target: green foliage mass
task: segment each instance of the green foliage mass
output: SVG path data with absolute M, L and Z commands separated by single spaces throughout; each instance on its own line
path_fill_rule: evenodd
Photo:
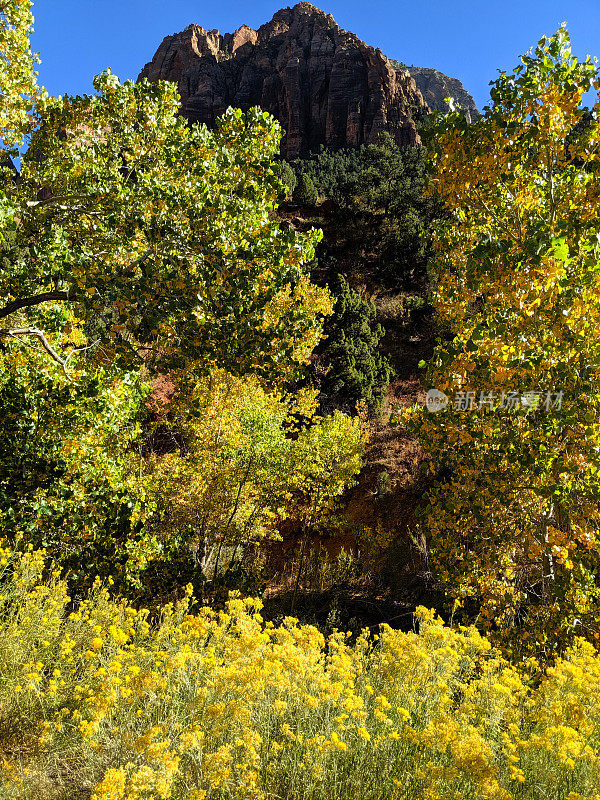
M 294 190 L 293 197 L 294 201 L 299 204 L 312 206 L 316 205 L 318 198 L 318 192 L 311 177 L 307 174 L 302 172 L 298 176 L 296 185 Z
M 297 184 L 297 177 L 291 165 L 284 160 L 273 163 L 273 171 L 279 178 L 284 189 L 284 196 L 289 199 L 293 194 Z
M 427 285 L 426 268 L 429 255 L 429 236 L 432 220 L 440 214 L 441 203 L 426 194 L 427 162 L 425 151 L 422 147 L 403 148 L 397 145 L 389 134 L 384 134 L 376 144 L 333 151 L 323 147 L 311 157 L 294 162 L 299 187 L 304 180 L 313 183 L 319 194 L 332 202 L 335 208 L 329 227 L 329 237 L 320 244 L 314 274 L 327 273 L 320 279 L 335 284 L 339 258 L 352 260 L 347 272 L 365 277 L 371 285 L 399 291 L 408 288 L 413 292 L 423 292 Z M 375 313 L 372 303 L 364 300 L 343 280 L 339 285 L 334 315 L 325 324 L 324 330 L 327 340 L 316 349 L 320 357 L 317 371 L 313 370 L 311 380 L 321 388 L 323 407 L 340 406 L 349 409 L 363 399 L 373 411 L 380 405 L 391 375 L 391 368 L 381 350 L 382 328 L 374 323 Z M 328 370 L 327 377 L 317 377 L 320 368 Z
M 439 210 L 436 203 L 424 193 L 428 167 L 424 149 L 417 147 L 399 148 L 388 134 L 384 134 L 378 143 L 365 148 L 363 161 L 356 182 L 357 205 L 360 213 L 368 215 L 380 238 L 380 246 L 376 248 L 377 260 L 377 273 L 384 284 L 391 286 L 413 286 L 423 280 L 429 255 L 427 234 L 431 221 Z
M 339 209 L 340 218 L 346 226 L 355 229 L 362 248 L 373 263 L 375 280 L 381 285 L 395 289 L 422 287 L 426 282 L 426 269 L 429 256 L 429 233 L 432 221 L 441 215 L 441 204 L 424 192 L 427 176 L 427 157 L 423 147 L 399 147 L 388 133 L 383 133 L 377 143 L 356 149 L 343 149 L 333 152 L 323 148 L 312 157 L 294 163 L 299 180 L 305 175 L 311 179 L 319 193 L 333 201 Z
M 294 162 L 293 166 L 298 176 L 304 174 L 310 177 L 320 194 L 329 199 L 341 207 L 347 207 L 351 196 L 353 186 L 360 171 L 364 148 L 344 148 L 334 151 L 321 145 L 319 151 L 307 158 Z
M 85 373 L 78 382 L 69 381 L 51 365 L 37 358 L 15 360 L 10 353 L 0 357 L 0 454 L 0 517 L 3 535 L 22 544 L 43 548 L 60 563 L 71 584 L 81 589 L 89 587 L 96 575 L 137 583 L 139 570 L 144 568 L 153 548 L 150 540 L 144 538 L 144 521 L 149 509 L 144 492 L 136 480 L 131 445 L 138 435 L 142 402 L 149 392 L 137 375 L 99 369 Z
M 327 339 L 316 349 L 327 372 L 320 384 L 322 402 L 325 407 L 336 406 L 351 410 L 363 399 L 372 410 L 377 410 L 384 396 L 393 371 L 387 359 L 379 351 L 380 342 L 384 334 L 383 328 L 375 322 L 375 307 L 372 301 L 364 299 L 359 292 L 351 288 L 344 276 L 340 278 L 333 315 L 327 320 L 324 330 Z
M 38 60 L 31 50 L 30 35 L 33 29 L 33 17 L 31 9 L 31 0 L 4 0 L 0 6 L 0 161 L 4 161 L 7 155 L 13 156 L 18 154 L 18 149 L 31 127 L 35 102 L 39 92 L 36 82 L 35 66 Z
M 311 258 L 319 233 L 301 234 L 281 228 L 271 216 L 282 185 L 269 166 L 278 151 L 282 128 L 261 110 L 230 111 L 212 132 L 202 125 L 189 126 L 178 114 L 179 98 L 172 83 L 121 82 L 108 71 L 94 81 L 97 95 L 45 100 L 39 107 L 45 123 L 33 130 L 30 148 L 23 160 L 21 180 L 2 183 L 4 228 L 17 236 L 19 246 L 34 248 L 25 267 L 0 273 L 1 318 L 7 318 L 10 334 L 36 325 L 51 336 L 60 332 L 43 317 L 48 303 L 67 304 L 124 368 L 143 361 L 154 371 L 176 368 L 184 360 L 193 360 L 197 370 L 207 372 L 215 362 L 235 373 L 255 372 L 273 380 L 305 359 L 319 337 L 320 313 L 327 310 L 326 294 L 308 286 L 305 263 Z

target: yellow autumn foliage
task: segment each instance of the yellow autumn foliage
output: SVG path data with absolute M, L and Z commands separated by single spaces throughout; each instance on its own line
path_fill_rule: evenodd
M 33 105 L 40 92 L 37 86 L 35 67 L 38 58 L 32 53 L 29 37 L 33 26 L 33 18 L 31 10 L 31 0 L 4 0 L 0 6 L 0 80 L 0 151 L 5 155 L 23 142 L 24 136 L 29 133 L 33 125 Z
M 428 454 L 432 488 L 426 493 L 421 534 L 428 543 L 432 568 L 451 600 L 462 605 L 465 619 L 475 620 L 509 651 L 552 655 L 582 634 L 595 643 L 600 640 L 600 594 L 596 579 L 600 562 L 600 460 L 600 335 L 599 163 L 600 147 L 599 96 L 592 114 L 581 103 L 590 90 L 598 91 L 597 68 L 590 56 L 581 61 L 574 56 L 565 25 L 553 37 L 543 37 L 511 73 L 501 73 L 491 88 L 491 104 L 471 126 L 459 111 L 439 119 L 431 143 L 432 175 L 429 189 L 444 205 L 447 215 L 435 225 L 431 271 L 433 280 L 432 305 L 442 335 L 429 364 L 428 387 L 446 395 L 449 405 L 436 415 L 419 406 L 407 410 L 403 417 Z
M 166 415 L 158 417 L 158 423 L 179 431 L 185 446 L 167 455 L 148 459 L 143 466 L 148 493 L 157 508 L 151 529 L 160 539 L 167 554 L 186 549 L 195 553 L 196 562 L 206 579 L 213 580 L 236 564 L 242 563 L 246 546 L 266 538 L 279 538 L 277 523 L 290 518 L 309 529 L 332 515 L 343 493 L 353 485 L 360 470 L 368 429 L 364 412 L 353 418 L 337 410 L 329 416 L 317 415 L 317 393 L 308 389 L 292 395 L 264 388 L 255 376 L 240 378 L 215 368 L 208 377 L 198 378 L 196 374 L 170 376 L 176 389 Z
M 189 612 L 190 599 L 164 609 L 158 621 L 114 598 L 97 583 L 90 597 L 75 605 L 56 574 L 43 579 L 44 554 L 32 551 L 18 555 L 5 548 L 0 553 L 0 798 L 90 798 L 97 800 L 248 798 L 388 798 L 462 800 L 548 797 L 575 800 L 596 798 L 600 779 L 600 657 L 588 643 L 580 640 L 543 675 L 533 660 L 518 670 L 501 657 L 474 628 L 451 629 L 424 607 L 418 610 L 418 632 L 400 632 L 384 625 L 378 637 L 361 636 L 353 644 L 340 632 L 326 640 L 318 630 L 287 617 L 278 625 L 262 620 L 259 601 L 232 596 L 225 610 Z

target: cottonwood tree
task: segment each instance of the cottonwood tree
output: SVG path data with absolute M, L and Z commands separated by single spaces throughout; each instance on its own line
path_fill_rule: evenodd
M 132 364 L 137 357 L 154 369 L 172 367 L 180 358 L 193 358 L 197 368 L 206 369 L 215 361 L 235 373 L 253 372 L 273 377 L 305 360 L 319 338 L 319 314 L 329 309 L 327 293 L 309 284 L 303 264 L 311 258 L 318 234 L 303 235 L 279 227 L 272 215 L 280 186 L 269 165 L 278 148 L 282 131 L 277 122 L 257 109 L 247 112 L 229 111 L 213 132 L 200 125 L 189 126 L 178 113 L 180 100 L 173 84 L 120 82 L 108 71 L 94 81 L 97 95 L 44 100 L 41 125 L 34 131 L 18 181 L 5 181 L 3 188 L 4 224 L 30 256 L 0 277 L 2 336 L 35 336 L 52 357 L 64 367 L 56 328 L 49 319 L 58 304 L 69 304 L 91 336 L 118 362 Z
M 193 357 L 198 369 L 218 361 L 231 372 L 280 376 L 307 358 L 319 338 L 320 314 L 330 308 L 327 293 L 309 284 L 304 265 L 312 256 L 318 232 L 303 235 L 279 226 L 272 215 L 282 184 L 269 166 L 279 147 L 282 129 L 273 118 L 259 110 L 230 110 L 212 132 L 202 125 L 189 126 L 179 114 L 180 100 L 174 84 L 120 81 L 108 71 L 94 80 L 95 95 L 51 98 L 37 88 L 29 39 L 32 24 L 31 5 L 27 0 L 9 0 L 0 10 L 0 142 L 6 155 L 25 145 L 20 174 L 6 161 L 0 188 L 0 247 L 19 250 L 23 256 L 6 264 L 0 276 L 0 338 L 11 341 L 20 337 L 43 348 L 66 371 L 60 339 L 60 315 L 66 307 L 75 313 L 87 335 L 105 347 L 109 358 L 129 363 L 142 358 L 146 366 L 161 368 L 180 358 Z
M 87 578 L 95 572 L 127 572 L 132 564 L 142 566 L 156 549 L 144 526 L 152 509 L 139 460 L 132 446 L 139 430 L 148 375 L 178 369 L 196 380 L 218 368 L 237 376 L 252 374 L 273 385 L 288 379 L 309 356 L 320 335 L 322 316 L 332 310 L 328 293 L 310 284 L 305 268 L 320 234 L 300 234 L 280 227 L 272 215 L 282 186 L 270 166 L 282 136 L 278 123 L 259 110 L 228 112 L 214 130 L 184 122 L 174 85 L 121 82 L 108 71 L 94 81 L 94 96 L 51 98 L 36 87 L 29 37 L 32 21 L 30 2 L 11 0 L 0 9 L 0 138 L 5 157 L 22 150 L 19 173 L 9 160 L 0 170 L 0 416 L 4 425 L 0 441 L 0 520 L 6 536 L 48 548 L 49 554 Z
M 33 29 L 33 19 L 30 0 L 4 0 L 0 8 L 0 108 L 0 154 L 4 159 L 15 154 L 34 123 L 34 106 L 41 93 L 37 85 L 35 69 L 37 58 L 31 51 L 30 36 Z
M 460 110 L 438 120 L 432 145 L 434 166 L 432 189 L 448 208 L 449 220 L 438 224 L 435 239 L 435 310 L 446 335 L 437 347 L 428 371 L 428 383 L 451 399 L 446 411 L 433 414 L 415 409 L 408 415 L 431 455 L 431 472 L 442 477 L 428 494 L 423 523 L 430 542 L 433 564 L 452 596 L 513 646 L 551 649 L 575 633 L 599 637 L 600 603 L 597 575 L 600 568 L 600 305 L 599 103 L 591 116 L 582 107 L 582 97 L 593 85 L 598 89 L 596 66 L 589 57 L 581 63 L 573 56 L 564 26 L 552 38 L 543 38 L 510 75 L 502 73 L 492 86 L 490 107 L 470 126 Z

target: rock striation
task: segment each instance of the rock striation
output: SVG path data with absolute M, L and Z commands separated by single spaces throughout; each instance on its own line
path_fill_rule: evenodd
M 434 69 L 421 67 L 407 66 L 395 60 L 390 60 L 394 67 L 402 72 L 408 71 L 414 79 L 419 90 L 431 110 L 444 112 L 448 110 L 447 98 L 452 98 L 466 113 L 469 123 L 475 120 L 479 115 L 474 99 L 465 89 L 460 80 L 448 76 Z
M 429 109 L 408 69 L 397 67 L 379 50 L 368 46 L 353 34 L 342 30 L 331 16 L 306 1 L 278 11 L 270 22 L 255 30 L 244 25 L 231 35 L 193 25 L 163 40 L 151 62 L 139 74 L 153 82 L 162 79 L 177 82 L 182 100 L 182 112 L 188 119 L 211 125 L 230 106 L 246 109 L 256 105 L 271 113 L 280 121 L 286 133 L 282 146 L 282 154 L 289 159 L 303 155 L 321 145 L 336 148 L 371 143 L 384 131 L 389 131 L 399 144 L 414 144 L 418 142 L 416 123 Z

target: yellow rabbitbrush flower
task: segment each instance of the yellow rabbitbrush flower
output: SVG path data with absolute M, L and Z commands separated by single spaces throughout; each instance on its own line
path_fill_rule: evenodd
M 570 800 L 591 800 L 600 784 L 600 658 L 591 645 L 581 641 L 542 675 L 536 661 L 517 672 L 474 628 L 448 628 L 432 611 L 418 609 L 418 632 L 404 633 L 384 625 L 378 637 L 361 636 L 353 643 L 341 632 L 326 639 L 314 628 L 287 617 L 278 626 L 262 621 L 260 600 L 232 595 L 223 612 L 204 608 L 189 614 L 190 597 L 164 609 L 159 620 L 150 624 L 147 613 L 113 599 L 100 585 L 70 614 L 67 590 L 56 574 L 45 574 L 43 553 L 15 554 L 6 548 L 0 574 L 4 602 L 0 626 L 0 798 L 53 800 L 81 794 L 95 800 L 303 800 L 385 799 L 412 800 L 528 800 L 556 796 L 555 786 L 569 787 Z

